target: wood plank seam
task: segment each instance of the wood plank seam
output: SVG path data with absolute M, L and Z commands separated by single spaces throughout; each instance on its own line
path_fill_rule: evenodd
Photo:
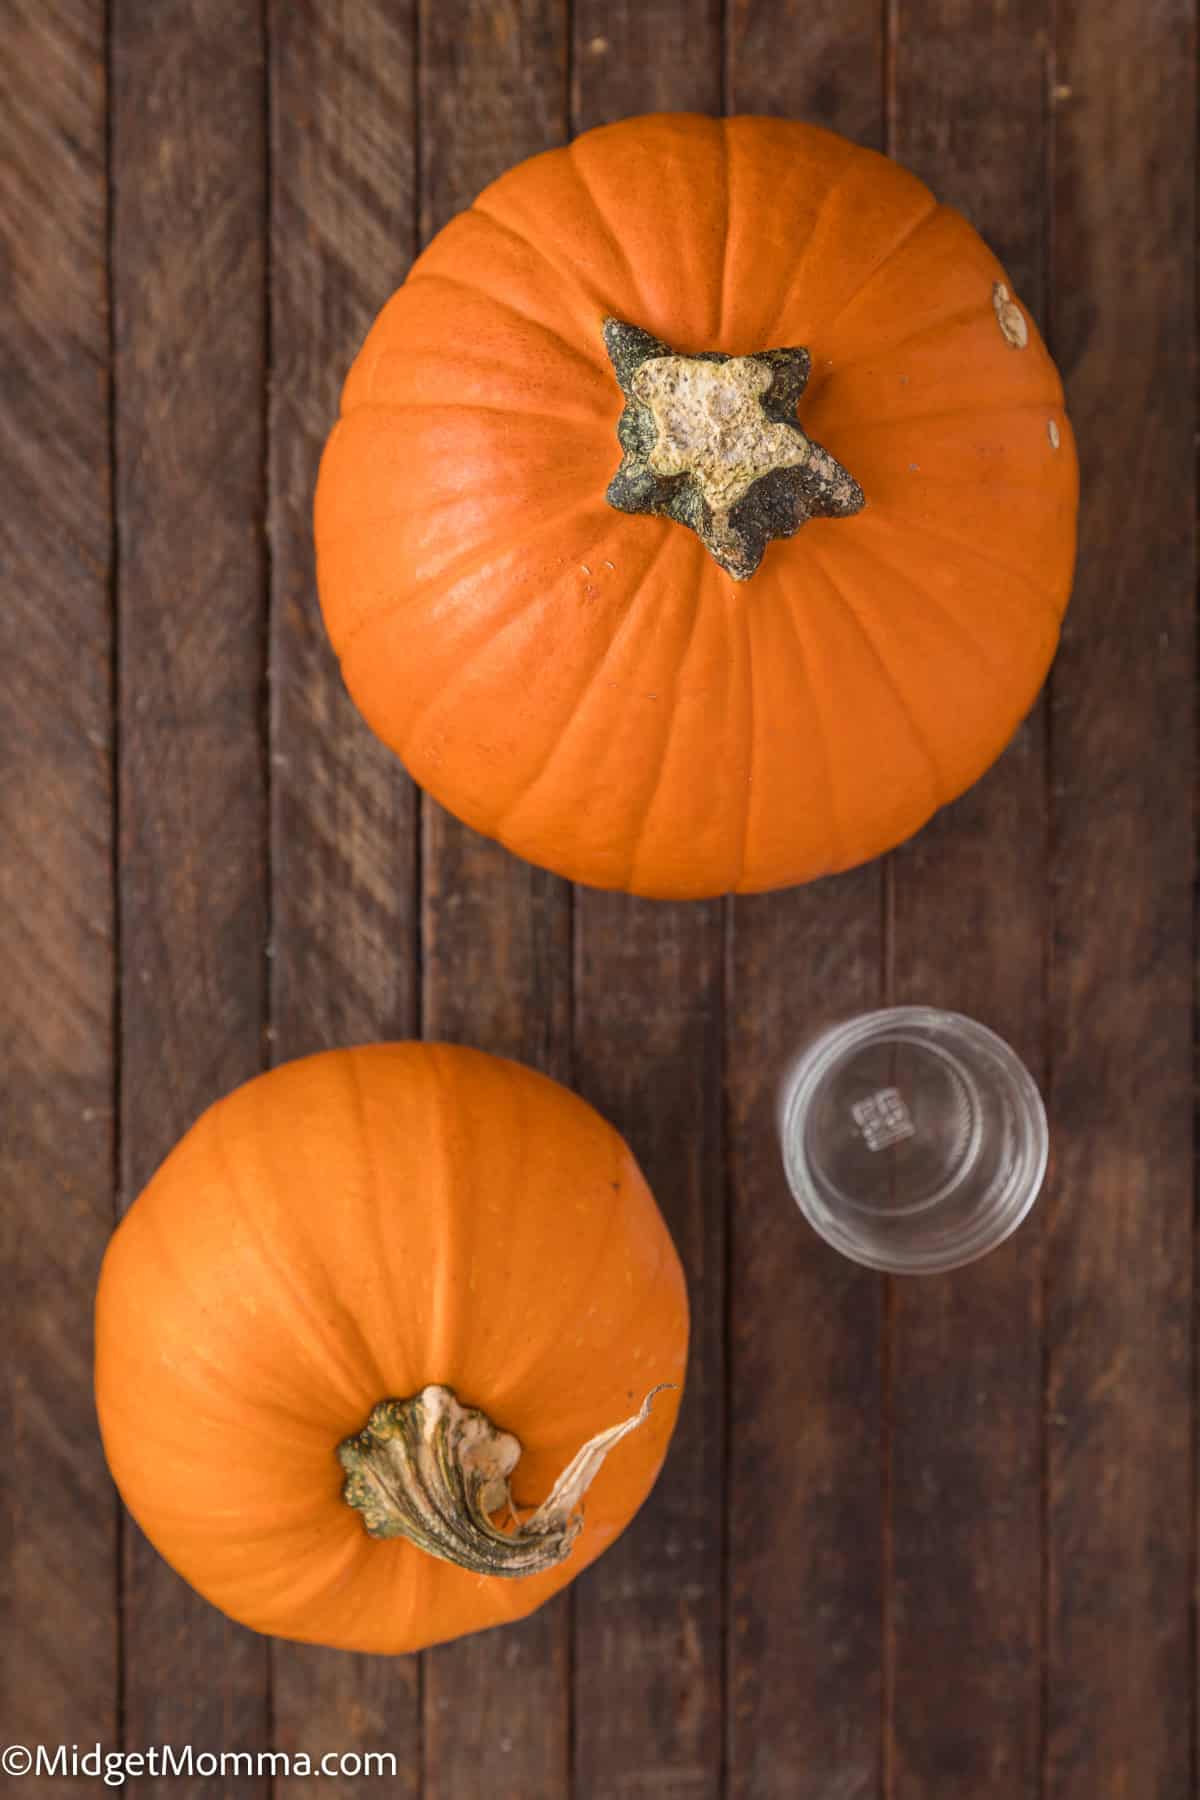
M 1051 1576 L 1050 1522 L 1051 1518 L 1051 1364 L 1048 1322 L 1048 1296 L 1051 1273 L 1048 1233 L 1041 1234 L 1037 1300 L 1040 1337 L 1041 1439 L 1039 1514 L 1041 1532 L 1038 1708 L 1038 1799 L 1049 1795 Z M 1056 811 L 1053 803 L 1056 676 L 1052 663 L 1045 691 L 1043 742 L 1043 784 L 1047 796 L 1042 973 L 1042 1067 L 1047 1115 L 1052 1113 L 1054 1081 L 1055 905 L 1052 874 L 1056 865 Z M 1057 356 L 1055 257 L 1055 214 L 1057 54 L 1057 0 L 1047 0 L 1046 95 L 1043 232 L 1045 338 L 1052 355 Z M 1046 1181 L 1046 1193 L 1054 1191 L 1054 1141 L 1051 1135 Z
M 110 504 L 109 559 L 110 661 L 111 902 L 113 939 L 112 1000 L 112 1228 L 119 1224 L 128 1200 L 122 1191 L 124 1166 L 122 1066 L 123 1018 L 121 872 L 121 793 L 119 777 L 122 745 L 120 635 L 120 539 L 117 499 L 119 490 L 118 427 L 115 376 L 117 350 L 115 312 L 116 262 L 115 250 L 114 67 L 114 7 L 105 0 L 104 19 L 105 192 L 105 272 L 107 312 L 108 394 L 108 455 Z M 114 1485 L 112 1496 L 114 1515 L 116 1746 L 128 1750 L 126 1719 L 126 1587 L 128 1538 L 123 1502 Z

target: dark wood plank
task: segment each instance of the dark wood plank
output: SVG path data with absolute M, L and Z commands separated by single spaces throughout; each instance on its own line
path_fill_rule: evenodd
M 727 99 L 729 111 L 796 118 L 836 130 L 861 143 L 880 148 L 882 139 L 883 23 L 887 7 L 854 0 L 841 7 L 828 0 L 797 8 L 787 0 L 727 0 Z
M 0 1163 L 5 1200 L 0 1262 L 5 1317 L 4 1394 L 7 1446 L 0 1482 L 0 1613 L 5 1618 L 0 1666 L 7 1740 L 28 1746 L 117 1741 L 116 1505 L 98 1441 L 91 1398 L 91 1308 L 99 1262 L 113 1222 L 113 996 L 110 525 L 104 6 L 69 0 L 24 0 L 7 9 L 0 72 L 0 263 L 5 271 L 0 383 L 5 405 L 0 439 L 0 713 L 4 779 L 0 783 Z M 70 1778 L 41 1778 L 38 1791 L 65 1795 L 78 1789 Z
M 569 1072 L 569 890 L 562 882 L 531 868 L 462 826 L 427 798 L 424 804 L 424 1030 L 427 1037 L 462 1041 L 530 1063 L 562 1079 Z M 508 166 L 565 138 L 566 8 L 559 0 L 469 0 L 453 8 L 420 0 L 420 217 L 426 239 Z M 478 1792 L 482 1767 L 495 1800 L 555 1799 L 566 1792 L 568 1760 L 568 1598 L 561 1596 L 524 1622 L 437 1648 L 424 1654 L 425 1800 L 453 1800 Z
M 580 888 L 576 893 L 575 1079 L 579 1088 L 628 1138 L 664 1212 L 688 1274 L 692 1335 L 684 1406 L 667 1464 L 641 1516 L 575 1589 L 574 1678 L 574 1780 L 578 1795 L 673 1796 L 712 1800 L 721 1793 L 722 1770 L 724 1377 L 725 1244 L 721 1106 L 723 909 L 720 903 L 666 904 Z M 655 109 L 720 112 L 722 51 L 719 7 L 671 0 L 614 8 L 597 0 L 574 0 L 573 125 L 578 130 Z
M 370 1036 L 409 1036 L 416 1030 L 416 794 L 401 765 L 371 734 L 346 693 L 319 616 L 313 567 L 312 500 L 320 451 L 337 415 L 341 383 L 377 311 L 406 274 L 415 233 L 412 9 L 377 0 L 335 11 L 315 0 L 273 0 L 270 16 L 271 96 L 271 380 L 269 506 L 272 582 L 271 674 L 273 955 L 271 1020 L 274 1055 L 280 1059 Z
M 320 451 L 337 413 L 341 381 L 376 312 L 404 276 L 414 242 L 414 8 L 375 0 L 334 10 L 316 0 L 274 0 L 269 12 L 271 183 L 269 528 L 271 565 L 271 1053 L 277 1061 L 346 1043 L 415 1035 L 418 1013 L 416 938 L 417 807 L 414 790 L 398 760 L 374 739 L 344 690 L 318 611 L 312 553 L 312 497 Z M 412 1796 L 420 1790 L 420 1727 L 417 1659 L 358 1656 L 278 1642 L 272 1646 L 274 1742 L 289 1754 L 392 1752 L 398 1764 L 389 1792 Z M 378 1792 L 378 1778 L 364 1773 L 324 1780 L 322 1793 L 348 1796 Z M 299 1795 L 307 1781 L 276 1777 L 276 1795 Z
M 978 1264 L 948 1276 L 895 1282 L 890 1358 L 892 1591 L 885 1658 L 895 1800 L 933 1800 L 977 1793 L 1014 1800 L 1036 1793 L 1040 1763 L 1042 1576 L 1042 1386 L 1040 1210 L 1012 1241 Z M 1040 705 L 989 776 L 892 857 L 892 1001 L 946 1006 L 979 1019 L 1011 1042 L 1042 1082 L 1047 872 L 1044 718 Z M 944 200 L 964 211 L 997 252 L 1035 316 L 1045 318 L 1047 1 L 899 0 L 890 100 L 891 150 Z M 971 105 L 963 104 L 969 60 Z
M 642 113 L 672 110 L 719 114 L 722 100 L 722 0 L 607 0 L 572 0 L 572 125 L 576 131 Z
M 264 572 L 263 553 L 265 192 L 264 69 L 260 9 L 255 0 L 168 0 L 154 6 L 116 0 L 112 10 L 112 116 L 120 738 L 121 1178 L 125 1202 L 131 1201 L 178 1137 L 213 1098 L 259 1070 L 263 1048 L 266 914 L 263 707 Z M 268 1745 L 267 1644 L 231 1624 L 187 1589 L 130 1526 L 125 1564 L 125 1723 L 128 1745 L 191 1744 L 198 1750 L 254 1750 Z M 144 1781 L 146 1793 L 199 1794 L 205 1781 Z M 238 1792 L 264 1792 L 264 1782 L 244 1782 Z
M 880 1459 L 884 1281 L 825 1247 L 799 1215 L 784 1180 L 773 1112 L 778 1081 L 798 1044 L 828 1023 L 879 1005 L 882 934 L 879 869 L 875 866 L 805 888 L 735 903 L 728 997 L 729 1164 L 732 1182 L 730 1296 L 728 1725 L 731 1796 L 744 1800 L 875 1800 L 880 1781 L 883 1560 Z
M 1051 731 L 1054 904 L 1051 1126 L 1057 1171 L 1049 1209 L 1049 1707 L 1045 1800 L 1082 1800 L 1098 1794 L 1172 1800 L 1194 1792 L 1190 1747 L 1195 1693 L 1191 1635 L 1193 1126 L 1191 1093 L 1193 808 L 1194 400 L 1189 353 L 1192 329 L 1194 19 L 1186 0 L 1095 7 L 1059 0 L 1054 256 L 1055 332 L 1081 449 L 1084 504 L 1079 581 L 1053 683 Z
M 723 1557 L 725 1244 L 721 1100 L 722 908 L 720 902 L 670 904 L 581 890 L 577 897 L 576 1081 L 580 1091 L 617 1125 L 632 1146 L 667 1220 L 688 1276 L 692 1335 L 684 1405 L 666 1466 L 636 1522 L 582 1578 L 575 1589 L 575 1780 L 579 1795 L 663 1795 L 712 1800 L 721 1793 L 723 1685 Z
M 881 1777 L 881 1632 L 882 1604 L 881 1367 L 885 1347 L 882 1279 L 830 1252 L 800 1218 L 784 1181 L 774 1121 L 776 1086 L 798 1042 L 831 1021 L 880 1004 L 883 951 L 882 877 L 878 863 L 823 883 L 734 903 L 729 963 L 727 1062 L 731 1184 L 729 1475 L 729 1794 L 742 1800 L 875 1800 Z M 882 9 L 862 1 L 805 8 L 802 31 L 782 9 L 759 0 L 734 0 L 730 21 L 728 98 L 731 110 L 805 118 L 877 146 L 882 132 Z

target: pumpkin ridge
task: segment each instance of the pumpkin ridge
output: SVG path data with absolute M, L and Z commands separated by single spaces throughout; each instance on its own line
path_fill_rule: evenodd
M 524 232 L 484 206 L 477 200 L 471 210 L 486 220 L 490 225 L 527 251 L 533 251 L 574 299 L 581 314 L 596 304 L 573 267 L 561 265 L 548 254 L 544 245 L 536 243 Z M 547 333 L 574 350 L 576 357 L 588 367 L 606 373 L 605 363 L 598 357 L 594 363 L 589 353 L 549 327 L 544 327 Z M 535 324 L 532 316 L 522 312 L 509 301 L 498 301 L 516 316 Z M 472 289 L 490 299 L 494 298 L 491 289 Z M 580 178 L 577 184 L 583 187 L 591 201 L 590 194 Z M 581 332 L 581 340 L 590 342 L 587 333 Z M 471 289 L 471 284 L 464 281 L 460 284 Z M 604 230 L 608 231 L 607 223 L 601 220 Z
M 939 488 L 964 488 L 978 493 L 980 478 L 976 475 L 953 475 L 930 472 L 921 464 L 922 485 Z M 1031 495 L 1046 498 L 1046 482 L 1041 479 L 1026 482 L 1012 481 L 995 481 L 988 477 L 988 493 L 1000 492 L 1023 496 L 1027 502 Z M 874 502 L 871 510 L 876 513 L 889 512 L 892 517 L 898 519 L 902 516 L 895 503 Z M 883 429 L 903 431 L 910 421 L 890 421 Z M 907 514 L 903 521 L 907 525 Z
M 251 1627 L 273 1633 L 277 1628 L 274 1622 L 277 1606 L 281 1617 L 288 1619 L 298 1607 L 302 1609 L 321 1602 L 344 1581 L 347 1573 L 361 1558 L 364 1548 L 363 1542 L 351 1532 L 335 1551 L 326 1553 L 328 1559 L 315 1565 L 306 1580 L 301 1573 L 302 1564 L 297 1560 L 290 1566 L 284 1593 L 252 1601 L 248 1612 L 262 1622 Z M 271 1534 L 264 1531 L 261 1535 L 266 1543 L 271 1542 Z M 298 1641 L 321 1642 L 320 1638 L 310 1637 Z M 288 1636 L 294 1635 L 289 1625 Z
M 936 760 L 927 741 L 915 722 L 909 702 L 896 682 L 880 649 L 862 617 L 824 561 L 813 552 L 814 565 L 820 569 L 829 586 L 857 628 L 860 636 L 893 696 L 913 742 L 917 745 L 929 771 L 932 794 L 930 813 L 941 804 L 942 781 Z
M 590 369 L 603 369 L 603 364 L 596 362 L 576 343 L 493 291 L 442 270 L 432 269 L 412 273 L 408 279 L 409 284 L 439 282 L 474 295 L 519 320 L 530 330 L 540 333 L 559 346 L 561 350 Z M 506 229 L 500 221 L 492 219 L 498 229 Z
M 543 536 L 552 537 L 575 513 L 588 513 L 595 502 L 592 489 L 581 485 L 577 493 L 561 509 L 543 515 L 523 539 L 526 544 L 539 542 Z M 434 574 L 425 578 L 420 589 L 422 602 L 438 595 L 438 585 L 449 571 L 453 582 L 468 573 L 483 560 L 481 555 L 473 548 L 448 559 Z M 376 515 L 338 530 L 324 529 L 322 543 L 328 547 L 335 547 L 351 540 L 356 534 L 387 528 L 405 514 L 402 507 L 393 512 Z M 429 504 L 425 517 L 434 518 L 440 512 L 453 513 L 461 506 L 461 495 L 450 495 L 442 505 Z M 347 647 L 357 634 L 378 615 L 370 613 L 342 643 Z
M 655 762 L 652 782 L 647 795 L 639 804 L 632 831 L 632 846 L 625 877 L 631 892 L 638 860 L 655 803 L 660 792 L 673 737 L 681 722 L 677 707 L 664 708 L 668 715 L 666 735 L 661 744 Z M 679 697 L 687 662 L 695 642 L 697 628 L 704 606 L 701 584 L 697 582 L 693 589 L 693 608 L 686 641 L 680 649 L 675 672 L 671 680 L 670 697 L 672 703 Z
M 151 1209 L 142 1230 L 148 1233 L 156 1258 L 183 1290 L 190 1304 L 198 1313 L 203 1309 L 190 1290 L 188 1263 L 177 1253 L 173 1238 Z M 205 1350 L 200 1342 L 190 1341 L 188 1361 L 203 1373 L 203 1389 L 206 1397 L 231 1398 L 239 1412 L 244 1406 L 244 1391 L 222 1367 L 220 1361 Z M 296 1412 L 276 1400 L 261 1403 L 262 1409 L 304 1428 L 312 1429 L 311 1415 Z M 108 1405 L 109 1413 L 141 1418 L 140 1397 L 133 1395 L 127 1408 L 119 1397 Z M 155 1444 L 163 1444 L 169 1449 L 186 1450 L 187 1444 L 173 1445 L 171 1440 L 156 1436 Z M 197 1389 L 201 1382 L 193 1376 Z
M 297 1498 L 295 1494 L 274 1493 L 260 1501 L 247 1500 L 244 1488 L 238 1488 L 239 1535 L 243 1542 L 259 1540 L 276 1544 L 290 1533 L 308 1534 L 327 1503 L 327 1495 L 315 1491 Z M 199 1515 L 189 1492 L 172 1504 L 139 1505 L 135 1518 L 144 1532 L 172 1529 L 181 1530 L 190 1545 L 179 1556 L 182 1563 L 190 1562 L 190 1547 L 207 1538 L 209 1520 Z M 179 1457 L 178 1449 L 170 1440 L 156 1435 L 153 1448 L 160 1466 L 164 1455 L 173 1461 Z M 233 1489 L 245 1471 L 234 1463 L 225 1466 Z M 194 1432 L 188 1439 L 193 1460 L 196 1454 L 197 1441 Z M 244 1434 L 245 1414 L 239 1421 Z
M 326 1643 L 330 1640 L 319 1635 L 320 1624 L 307 1631 L 295 1621 L 336 1602 L 339 1591 L 360 1581 L 364 1558 L 381 1550 L 354 1528 L 355 1522 L 347 1512 L 348 1530 L 341 1526 L 336 1535 L 329 1529 L 329 1506 L 339 1507 L 335 1440 L 329 1459 L 333 1493 L 323 1495 L 323 1517 L 318 1526 L 323 1536 L 322 1555 L 306 1568 L 305 1545 L 289 1559 L 282 1580 L 275 1568 L 236 1575 L 237 1601 L 226 1594 L 216 1603 L 250 1629 L 305 1642 Z M 398 1599 L 408 1601 L 416 1582 L 396 1582 L 392 1571 L 379 1560 L 373 1569 L 377 1600 L 385 1595 L 388 1612 L 394 1623 Z M 288 1533 L 303 1528 L 293 1525 L 276 1534 L 266 1522 L 246 1533 L 243 1542 L 262 1545 L 264 1562 L 278 1560 L 280 1549 L 286 1550 Z M 408 1621 L 412 1619 L 412 1605 L 408 1607 Z
M 372 1138 L 368 1130 L 366 1096 L 359 1068 L 359 1055 L 351 1048 L 345 1060 L 346 1080 L 352 1110 L 359 1124 L 362 1161 L 366 1179 L 364 1193 L 365 1203 L 359 1210 L 359 1228 L 363 1230 L 363 1214 L 369 1222 L 365 1227 L 372 1235 L 376 1248 L 376 1265 L 385 1276 L 388 1294 L 397 1289 L 390 1267 L 387 1236 L 383 1229 L 382 1186 Z M 387 1391 L 390 1384 L 373 1351 L 368 1344 L 374 1393 L 381 1394 Z
M 433 1269 L 429 1273 L 430 1300 L 429 1321 L 426 1337 L 430 1372 L 426 1379 L 437 1382 L 453 1378 L 449 1372 L 458 1369 L 461 1348 L 455 1326 L 455 1288 L 466 1264 L 463 1254 L 476 1248 L 461 1202 L 461 1188 L 454 1178 L 454 1159 L 451 1148 L 453 1114 L 455 1110 L 458 1084 L 453 1066 L 444 1071 L 435 1046 L 429 1082 L 435 1174 L 434 1184 L 438 1192 L 455 1195 L 460 1203 L 440 1208 L 441 1234 Z M 508 1082 L 503 1083 L 503 1100 L 511 1105 L 512 1095 Z
M 325 1334 L 296 1284 L 285 1274 L 280 1260 L 268 1245 L 268 1235 L 261 1230 L 246 1199 L 228 1143 L 223 1122 L 223 1108 L 214 1108 L 213 1129 L 215 1149 L 229 1189 L 248 1235 L 257 1248 L 260 1264 L 274 1276 L 277 1289 L 289 1303 L 294 1316 L 304 1321 L 305 1331 L 290 1333 L 298 1345 L 320 1346 L 320 1359 L 308 1358 L 308 1365 L 315 1376 L 334 1377 L 328 1384 L 336 1392 L 345 1384 L 344 1401 L 352 1410 L 361 1405 L 361 1394 L 352 1368 L 342 1366 L 338 1357 L 330 1351 Z M 360 1350 L 366 1348 L 355 1320 L 352 1326 L 360 1341 Z
M 631 293 L 635 294 L 639 316 L 647 314 L 641 277 L 630 258 L 620 234 L 611 223 L 601 207 L 594 191 L 585 174 L 575 150 L 575 139 L 566 146 L 567 161 L 578 187 L 584 195 L 603 232 L 616 251 L 627 273 Z
M 274 1421 L 258 1421 L 248 1433 L 244 1408 L 236 1430 L 240 1446 L 247 1446 L 241 1456 L 229 1455 L 222 1465 L 222 1475 L 227 1481 L 228 1502 L 219 1509 L 227 1520 L 236 1509 L 238 1537 L 243 1547 L 250 1542 L 278 1545 L 289 1537 L 304 1537 L 320 1527 L 322 1512 L 327 1518 L 331 1487 L 336 1493 L 336 1468 L 326 1461 L 326 1442 L 313 1445 L 311 1422 L 307 1447 L 284 1446 L 279 1453 L 289 1473 L 305 1468 L 306 1473 L 318 1473 L 320 1478 L 306 1486 L 303 1481 L 280 1483 L 278 1461 L 262 1458 L 257 1431 L 270 1432 L 274 1439 Z M 142 1516 L 148 1526 L 176 1526 L 195 1544 L 205 1544 L 222 1522 L 204 1506 L 198 1507 L 190 1487 L 181 1483 L 178 1496 L 143 1510 Z M 197 1440 L 192 1437 L 192 1462 L 196 1460 Z M 336 1444 L 340 1423 L 334 1426 L 331 1441 Z
M 183 1290 L 190 1304 L 199 1312 L 203 1310 L 192 1289 L 190 1264 L 178 1252 L 174 1241 L 155 1209 L 150 1208 L 142 1229 L 149 1232 L 157 1258 Z M 189 1349 L 189 1360 L 205 1369 L 205 1379 L 211 1390 L 215 1378 L 216 1392 L 232 1396 L 239 1405 L 244 1403 L 244 1393 L 227 1373 L 223 1372 L 218 1359 L 206 1352 L 200 1343 L 191 1343 Z M 294 1413 L 292 1409 L 273 1401 L 268 1403 L 270 1410 L 280 1412 L 296 1423 L 311 1427 L 311 1416 Z M 235 1192 L 234 1196 L 240 1209 L 240 1201 Z M 214 1128 L 210 1119 L 209 1130 Z M 217 1102 L 214 1111 L 221 1105 Z
M 863 277 L 856 288 L 844 300 L 834 313 L 822 321 L 822 332 L 826 339 L 845 314 L 859 301 L 868 288 L 885 269 L 910 245 L 912 241 L 927 225 L 936 220 L 942 209 L 936 199 L 926 190 L 929 203 L 927 210 L 910 223 L 901 236 Z
M 985 296 L 984 301 L 937 317 L 899 338 L 873 344 L 871 349 L 852 356 L 842 356 L 837 359 L 835 374 L 846 370 L 882 362 L 902 349 L 906 349 L 928 337 L 937 337 L 958 326 L 994 321 L 994 310 L 989 296 Z
M 640 590 L 672 542 L 669 529 L 664 528 L 663 535 L 652 551 L 639 581 L 639 590 L 628 603 L 616 627 L 610 635 L 601 659 L 585 668 L 582 681 L 577 687 L 570 712 L 558 734 L 550 739 L 548 747 L 532 772 L 496 819 L 494 829 L 499 833 L 507 827 L 513 815 L 527 804 L 529 797 L 546 775 L 555 758 L 569 738 L 573 728 L 578 728 L 585 710 L 585 703 L 604 673 L 638 610 Z
M 1003 671 L 982 643 L 938 594 L 923 584 L 901 565 L 889 560 L 879 552 L 878 547 L 865 542 L 860 548 L 864 557 L 873 562 L 893 580 L 897 580 L 915 596 L 922 609 L 936 611 L 950 626 L 961 643 L 967 646 L 973 656 L 990 677 L 1003 676 Z
M 818 726 L 816 737 L 820 746 L 823 780 L 829 829 L 830 858 L 834 868 L 841 865 L 844 840 L 835 793 L 833 763 L 829 748 L 829 731 L 825 712 L 818 699 L 819 685 L 814 679 L 805 625 L 797 612 L 796 603 L 802 596 L 785 587 L 783 613 L 798 653 L 799 663 L 810 711 Z
M 1061 393 L 1058 399 L 1003 404 L 992 406 L 977 404 L 963 407 L 935 408 L 928 411 L 890 415 L 875 413 L 864 414 L 842 413 L 839 417 L 839 423 L 849 427 L 861 427 L 869 429 L 898 429 L 948 419 L 966 418 L 973 419 L 1014 417 L 1023 413 L 1031 413 L 1045 418 L 1046 410 L 1062 412 Z
M 408 761 L 414 738 L 427 721 L 432 711 L 452 698 L 467 678 L 478 674 L 480 665 L 485 662 L 489 653 L 500 649 L 509 633 L 524 622 L 536 607 L 555 608 L 561 601 L 554 591 L 543 586 L 536 589 L 515 609 L 511 608 L 501 622 L 489 615 L 477 622 L 477 631 L 468 648 L 464 649 L 449 677 L 439 686 L 425 696 L 410 720 L 400 751 L 403 760 Z M 445 599 L 455 584 L 451 583 L 449 588 L 441 590 L 441 597 Z
M 614 1146 L 613 1179 L 617 1180 L 621 1206 L 610 1208 L 593 1258 L 570 1297 L 562 1306 L 556 1338 L 564 1338 L 569 1321 L 577 1317 L 581 1309 L 580 1302 L 592 1288 L 627 1224 L 627 1215 L 632 1195 L 630 1183 L 619 1179 L 623 1172 L 621 1156 Z M 544 1347 L 534 1349 L 521 1365 L 507 1363 L 504 1371 L 505 1383 L 497 1382 L 489 1391 L 489 1404 L 494 1404 L 497 1414 L 514 1401 L 546 1353 Z M 653 1281 L 644 1292 L 649 1295 L 669 1265 L 668 1251 L 665 1245 L 661 1247 Z M 531 1502 L 518 1500 L 517 1504 L 523 1506 Z
M 409 719 L 407 730 L 399 746 L 399 752 L 405 764 L 411 764 L 413 743 L 435 709 L 448 701 L 486 658 L 487 654 L 497 649 L 509 631 L 522 623 L 535 608 L 551 604 L 550 596 L 540 590 L 529 596 L 515 611 L 511 611 L 499 627 L 490 617 L 481 622 L 478 635 L 465 653 L 456 660 L 453 670 L 446 681 L 427 692 Z
M 383 1376 L 369 1342 L 358 1322 L 358 1315 L 333 1285 L 329 1285 L 327 1296 L 330 1310 L 336 1309 L 337 1330 L 353 1340 L 353 1355 L 362 1362 L 363 1385 L 369 1388 L 377 1381 L 383 1381 Z M 232 1165 L 225 1139 L 221 1139 L 221 1160 L 228 1169 Z M 247 1212 L 238 1189 L 235 1185 L 231 1192 L 236 1193 L 240 1211 Z M 259 1244 L 263 1244 L 263 1234 L 255 1233 Z
M 744 648 L 745 672 L 744 681 L 747 757 L 745 792 L 736 875 L 731 885 L 736 891 L 744 883 L 749 862 L 749 849 L 755 797 L 755 764 L 761 761 L 756 730 L 756 691 L 753 644 L 747 606 L 739 605 L 735 607 L 739 621 Z
M 405 606 L 412 607 L 418 604 L 427 609 L 432 603 L 444 601 L 459 582 L 477 573 L 484 567 L 484 553 L 476 546 L 469 551 L 451 557 L 436 574 L 426 579 L 418 596 L 392 597 L 368 613 L 344 636 L 334 641 L 339 659 L 344 661 L 357 646 L 358 640 L 370 629 L 391 619 Z M 561 511 L 543 518 L 524 538 L 525 547 L 539 543 L 543 535 L 551 537 L 576 514 L 585 515 L 590 511 L 590 503 L 580 495 Z M 325 543 L 331 546 L 344 540 L 350 532 L 326 533 Z M 485 637 L 495 629 L 494 620 L 480 623 L 479 635 Z M 396 515 L 375 521 L 370 529 L 388 525 Z M 446 506 L 451 511 L 457 503 L 453 501 Z M 544 598 L 542 592 L 530 599 Z M 522 616 L 527 608 L 523 605 L 520 610 Z
M 366 397 L 368 401 L 371 399 L 378 370 L 384 348 L 382 341 L 377 337 L 374 345 L 370 347 L 370 359 L 364 370 Z M 338 419 L 345 417 L 350 409 L 346 407 L 346 395 L 349 384 L 349 375 L 343 385 L 339 400 Z
M 531 252 L 559 280 L 578 294 L 582 292 L 578 278 L 573 268 L 561 264 L 548 253 L 545 245 L 482 202 L 489 196 L 487 189 L 468 207 L 468 214 L 481 218 L 492 228 L 503 234 L 527 252 Z M 570 146 L 558 146 L 556 153 L 560 155 Z M 491 290 L 481 288 L 476 290 L 490 295 Z
M 782 324 L 783 317 L 793 303 L 796 294 L 807 274 L 807 264 L 827 214 L 855 173 L 856 157 L 846 156 L 843 171 L 831 185 L 812 220 L 808 240 L 800 254 L 782 298 L 777 306 L 762 340 L 764 347 L 770 347 L 775 339 L 787 335 Z
M 958 538 L 938 530 L 921 520 L 914 519 L 892 508 L 882 506 L 877 509 L 878 518 L 890 516 L 901 524 L 904 530 L 913 532 L 950 549 L 973 556 L 978 562 L 1019 583 L 1035 600 L 1040 610 L 1044 612 L 1054 627 L 1056 636 L 1061 622 L 1059 614 L 1026 572 L 1004 561 L 965 538 Z M 905 576 L 904 569 L 880 555 L 876 546 L 867 551 L 884 567 Z M 913 577 L 905 575 L 911 583 Z
M 364 412 L 378 412 L 397 415 L 450 412 L 506 417 L 516 415 L 553 424 L 561 424 L 572 416 L 566 411 L 507 404 L 503 405 L 483 402 L 443 400 L 435 401 L 361 401 L 353 410 L 355 415 Z M 595 413 L 581 406 L 579 412 L 594 420 Z

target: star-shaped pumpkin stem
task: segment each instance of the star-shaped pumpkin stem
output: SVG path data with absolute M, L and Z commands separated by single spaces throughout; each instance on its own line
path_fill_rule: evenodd
M 626 401 L 617 432 L 624 456 L 605 498 L 620 511 L 667 515 L 696 532 L 715 559 L 734 579 L 745 580 L 755 572 L 771 539 L 791 536 L 811 517 L 848 517 L 866 502 L 860 486 L 832 456 L 807 436 L 796 421 L 795 410 L 810 373 L 810 354 L 803 348 L 765 350 L 742 358 L 711 352 L 683 356 L 634 325 L 608 317 L 603 328 L 607 350 Z

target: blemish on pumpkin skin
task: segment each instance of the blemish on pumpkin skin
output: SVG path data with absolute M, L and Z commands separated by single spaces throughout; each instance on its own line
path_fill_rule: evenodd
M 1052 448 L 1056 450 L 1060 447 L 1060 433 L 1057 423 L 1053 419 L 1048 422 L 1048 437 Z
M 994 309 L 1001 332 L 1009 346 L 1015 349 L 1024 349 L 1029 342 L 1028 324 L 1020 307 L 1012 298 L 1006 284 L 999 282 L 993 284 L 992 296 Z

